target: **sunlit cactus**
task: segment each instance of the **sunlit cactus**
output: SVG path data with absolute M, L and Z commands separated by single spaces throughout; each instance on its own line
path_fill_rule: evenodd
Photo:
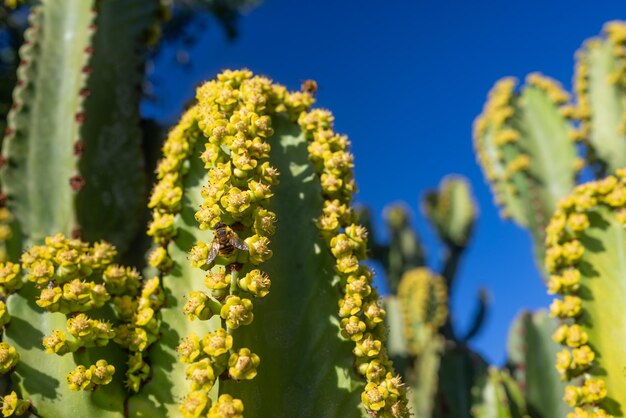
M 592 148 L 591 163 L 597 163 L 601 166 L 596 168 L 600 172 L 612 172 L 626 165 L 626 26 L 624 22 L 615 21 L 605 24 L 602 36 L 587 40 L 576 55 L 574 86 L 576 97 L 576 105 L 575 114 L 580 123 L 577 134 L 582 139 L 586 140 Z
M 477 214 L 477 209 L 468 181 L 462 177 L 458 176 L 449 176 L 442 179 L 439 189 L 427 192 L 423 200 L 424 213 L 434 226 L 441 240 L 448 245 L 454 247 L 465 247 L 469 241 Z
M 580 381 L 565 388 L 564 401 L 577 410 L 570 416 L 579 416 L 582 410 L 600 417 L 602 412 L 621 417 L 623 405 L 626 405 L 623 356 L 621 337 L 626 332 L 620 321 L 622 301 L 626 294 L 624 283 L 625 230 L 626 220 L 624 209 L 626 202 L 626 171 L 618 170 L 617 174 L 598 181 L 581 185 L 566 199 L 561 202 L 548 228 L 546 262 L 546 267 L 550 273 L 549 292 L 562 296 L 554 300 L 550 308 L 552 315 L 561 319 L 562 324 L 553 335 L 554 340 L 566 346 L 556 357 L 556 367 L 566 381 L 581 377 Z
M 558 326 L 558 320 L 549 316 L 548 312 L 542 310 L 534 313 L 524 311 L 517 316 L 510 328 L 507 346 L 507 367 L 510 371 L 511 375 L 516 381 L 526 401 L 527 408 L 531 416 L 536 418 L 565 417 L 569 409 L 562 400 L 562 395 L 567 384 L 563 382 L 560 375 L 554 366 L 554 360 L 557 352 L 561 351 L 561 346 L 551 338 Z
M 501 215 L 512 219 L 519 224 L 530 229 L 534 239 L 538 258 L 543 256 L 544 229 L 559 199 L 567 195 L 574 187 L 577 173 L 582 167 L 582 162 L 577 156 L 573 127 L 568 120 L 574 115 L 568 94 L 554 81 L 536 73 L 528 76 L 526 85 L 520 93 L 516 92 L 516 80 L 512 78 L 501 79 L 492 89 L 482 114 L 477 118 L 474 128 L 474 142 L 479 162 L 487 179 L 491 183 L 496 202 L 502 208 Z

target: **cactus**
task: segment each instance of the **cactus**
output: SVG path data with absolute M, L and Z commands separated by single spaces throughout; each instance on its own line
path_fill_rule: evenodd
M 441 180 L 438 190 L 429 191 L 425 195 L 423 200 L 424 212 L 436 230 L 441 240 L 449 247 L 465 247 L 470 238 L 477 214 L 477 210 L 468 183 L 463 177 L 455 176 L 448 176 Z
M 623 169 L 603 180 L 587 183 L 576 188 L 571 196 L 561 202 L 548 228 L 546 262 L 546 267 L 550 273 L 549 292 L 558 294 L 563 297 L 555 299 L 550 308 L 552 314 L 562 320 L 562 325 L 556 330 L 553 338 L 568 347 L 557 354 L 556 366 L 564 379 L 570 380 L 580 376 L 582 380 L 581 384 L 566 386 L 564 398 L 568 405 L 576 408 L 574 415 L 593 411 L 599 417 L 603 412 L 620 417 L 623 413 L 622 408 L 626 403 L 623 373 L 623 357 L 621 339 L 625 329 L 616 318 L 620 317 L 619 310 L 626 291 L 623 285 L 624 229 L 625 221 L 623 208 L 626 203 L 626 173 Z
M 542 259 L 544 251 L 543 246 L 545 227 L 559 199 L 567 195 L 574 186 L 577 172 L 581 167 L 581 162 L 577 157 L 572 125 L 568 120 L 572 113 L 572 106 L 567 104 L 570 96 L 554 81 L 535 73 L 527 77 L 527 84 L 519 94 L 515 92 L 516 81 L 510 77 L 500 80 L 491 91 L 483 112 L 476 120 L 474 130 L 474 142 L 478 159 L 487 180 L 491 182 L 496 201 L 502 208 L 502 217 L 511 218 L 520 225 L 531 230 L 538 260 Z
M 624 46 L 626 45 L 626 34 L 623 22 L 608 22 L 603 29 L 605 36 L 589 39 L 577 53 L 575 70 L 576 114 L 580 121 L 579 136 L 587 140 L 601 166 L 601 176 L 605 171 L 612 172 L 626 165 L 626 78 Z
M 626 199 L 624 164 L 625 73 L 626 23 L 610 22 L 604 26 L 603 36 L 589 40 L 577 54 L 574 105 L 566 104 L 568 95 L 555 88 L 555 84 L 531 75 L 530 83 L 538 87 L 553 104 L 544 103 L 542 117 L 528 118 L 526 113 L 542 109 L 526 95 L 529 87 L 518 96 L 514 96 L 512 80 L 506 79 L 496 84 L 483 113 L 475 123 L 475 143 L 481 165 L 505 213 L 530 230 L 535 239 L 536 253 L 544 259 L 542 264 L 549 293 L 562 295 L 551 304 L 551 315 L 561 320 L 561 325 L 553 331 L 553 340 L 567 347 L 559 351 L 546 336 L 551 325 L 545 314 L 523 315 L 512 332 L 510 364 L 525 393 L 530 415 L 540 417 L 565 416 L 569 418 L 622 416 L 625 403 L 621 335 L 618 309 L 624 297 L 621 276 L 624 222 L 623 209 Z M 589 166 L 584 177 L 596 179 L 575 188 L 575 171 L 584 165 Z M 557 383 L 553 371 L 547 369 L 547 356 L 551 356 L 562 379 L 570 384 Z M 542 149 L 528 136 L 529 132 L 551 135 L 541 142 Z M 534 164 L 537 159 L 549 162 L 544 173 Z M 561 397 L 574 410 L 568 414 L 566 407 L 556 400 Z M 530 155 L 521 165 L 516 163 L 520 155 Z M 566 140 L 568 131 L 570 140 L 581 143 L 577 148 Z M 617 174 L 603 178 L 607 170 Z M 551 217 L 549 224 L 545 224 L 546 215 Z M 523 336 L 516 335 L 522 329 Z
M 524 418 L 528 416 L 525 407 L 524 399 L 519 389 L 507 371 L 501 371 L 493 367 L 489 367 L 487 373 L 481 377 L 479 385 L 474 388 L 475 404 L 472 411 L 472 415 L 477 418 Z
M 518 384 L 525 399 L 531 416 L 536 418 L 565 417 L 569 410 L 561 398 L 566 385 L 562 380 L 554 365 L 555 356 L 561 349 L 560 345 L 552 340 L 552 335 L 558 327 L 558 321 L 550 317 L 545 310 L 532 313 L 525 311 L 519 314 L 511 326 L 509 334 L 507 351 L 508 355 L 507 367 Z
M 385 215 L 390 233 L 389 244 L 371 243 L 370 250 L 373 258 L 381 262 L 385 270 L 391 293 L 385 297 L 386 319 L 390 333 L 387 341 L 389 352 L 398 370 L 405 378 L 410 389 L 409 401 L 415 414 L 423 418 L 471 417 L 477 401 L 473 395 L 484 383 L 482 379 L 487 370 L 485 361 L 467 347 L 467 342 L 477 335 L 484 324 L 488 305 L 486 292 L 481 291 L 476 311 L 468 330 L 459 337 L 455 334 L 449 306 L 449 294 L 453 289 L 456 275 L 463 253 L 469 242 L 478 211 L 475 205 L 468 182 L 463 177 L 451 175 L 443 179 L 437 189 L 426 192 L 423 203 L 424 212 L 433 225 L 445 249 L 440 273 L 435 273 L 424 266 L 423 251 L 418 236 L 411 228 L 406 207 L 402 204 L 394 204 L 385 209 Z M 369 224 L 369 213 L 362 211 L 361 215 Z

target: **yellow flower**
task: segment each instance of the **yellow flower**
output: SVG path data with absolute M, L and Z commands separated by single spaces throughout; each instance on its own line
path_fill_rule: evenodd
M 232 353 L 229 358 L 228 364 L 229 368 L 229 374 L 233 379 L 240 380 L 252 380 L 257 374 L 257 368 L 260 363 L 260 359 L 259 356 L 253 353 L 247 348 L 242 348 L 236 353 Z
M 210 409 L 208 413 L 207 418 L 243 418 L 244 406 L 241 400 L 233 398 L 231 395 L 224 394 L 219 397 L 217 401 Z

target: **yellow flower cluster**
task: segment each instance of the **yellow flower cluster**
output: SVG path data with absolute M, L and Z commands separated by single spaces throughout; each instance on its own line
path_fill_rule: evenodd
M 70 389 L 76 391 L 83 390 L 88 391 L 92 391 L 99 385 L 105 385 L 111 383 L 116 368 L 104 360 L 99 360 L 88 368 L 84 366 L 80 365 L 68 374 L 66 378 Z
M 78 239 L 69 239 L 60 234 L 45 239 L 44 245 L 32 247 L 21 256 L 21 263 L 26 272 L 26 277 L 40 292 L 35 304 L 51 312 L 59 312 L 67 315 L 66 331 L 56 330 L 42 340 L 47 353 L 64 355 L 84 347 L 104 347 L 112 340 L 131 351 L 126 383 L 129 388 L 138 390 L 140 382 L 148 377 L 148 366 L 142 359 L 141 353 L 158 337 L 158 320 L 155 313 L 162 303 L 163 297 L 158 278 L 143 281 L 137 270 L 113 264 L 117 251 L 110 243 L 100 242 L 90 245 Z M 103 307 L 107 302 L 111 303 L 121 324 L 116 327 L 106 320 L 90 318 L 85 312 Z M 6 262 L 0 269 L 0 284 L 4 284 L 5 288 L 13 287 L 14 278 L 19 272 L 19 266 Z M 89 371 L 76 369 L 71 376 L 75 380 Z M 89 384 L 84 387 L 70 383 L 71 388 L 86 389 L 94 386 Z M 100 378 L 98 385 L 107 384 L 109 380 Z
M 422 345 L 426 339 L 430 339 L 445 322 L 448 314 L 447 307 L 447 289 L 443 278 L 432 273 L 427 268 L 417 268 L 407 271 L 403 276 L 398 287 L 398 298 L 404 320 L 404 334 L 411 354 L 418 355 L 422 349 Z M 416 335 L 416 327 L 426 332 L 420 336 Z
M 361 398 L 366 409 L 377 417 L 406 417 L 410 415 L 407 405 L 406 390 L 399 376 L 394 376 L 392 364 L 384 348 L 385 332 L 383 323 L 385 312 L 380 306 L 377 291 L 372 286 L 372 272 L 360 262 L 366 257 L 367 233 L 365 228 L 354 223 L 355 217 L 350 204 L 356 188 L 353 172 L 353 156 L 348 152 L 349 142 L 347 138 L 333 132 L 333 115 L 326 110 L 316 109 L 300 115 L 298 122 L 309 142 L 308 146 L 309 156 L 320 179 L 324 201 L 323 212 L 317 222 L 318 227 L 336 261 L 336 269 L 341 279 L 340 286 L 343 295 L 339 302 L 339 314 L 341 321 L 342 335 L 355 343 L 356 370 L 367 382 Z
M 562 200 L 550 223 L 547 228 L 545 265 L 550 275 L 548 286 L 549 293 L 562 295 L 561 299 L 555 299 L 551 306 L 551 315 L 561 318 L 563 323 L 552 336 L 554 340 L 567 347 L 557 354 L 556 368 L 566 381 L 582 376 L 582 386 L 567 386 L 564 396 L 565 403 L 576 408 L 567 418 L 586 417 L 607 417 L 611 416 L 602 408 L 602 403 L 607 394 L 606 382 L 600 377 L 593 377 L 594 364 L 598 357 L 592 348 L 585 327 L 589 325 L 585 318 L 585 307 L 580 295 L 582 275 L 580 270 L 584 265 L 585 249 L 579 239 L 591 225 L 590 214 L 594 209 L 603 206 L 609 208 L 615 215 L 618 221 L 626 226 L 626 217 L 620 216 L 626 206 L 626 170 L 618 170 L 616 176 L 610 176 L 602 180 L 584 184 L 576 188 L 573 194 Z
M 183 400 L 180 409 L 184 417 L 197 417 L 207 413 L 211 416 L 238 416 L 244 409 L 240 400 L 221 397 L 213 406 L 208 396 L 216 378 L 226 372 L 234 380 L 249 380 L 256 376 L 261 359 L 248 348 L 233 347 L 232 330 L 252 323 L 254 300 L 267 296 L 271 283 L 268 276 L 259 266 L 272 257 L 270 238 L 275 232 L 276 215 L 268 209 L 273 187 L 278 181 L 279 172 L 268 162 L 271 146 L 266 140 L 273 135 L 272 116 L 280 112 L 293 119 L 312 104 L 311 96 L 301 93 L 288 94 L 284 87 L 275 85 L 267 78 L 253 76 L 249 70 L 222 72 L 216 80 L 205 83 L 197 90 L 196 122 L 204 141 L 197 145 L 208 179 L 201 191 L 203 201 L 195 216 L 201 230 L 213 230 L 213 240 L 209 243 L 200 241 L 190 250 L 191 265 L 207 272 L 204 282 L 209 292 L 195 290 L 189 294 L 183 311 L 191 319 L 207 320 L 218 314 L 222 321 L 222 328 L 201 338 L 192 334 L 186 338 L 178 348 L 182 361 L 190 364 L 187 369 L 187 379 L 191 381 L 192 392 Z
M 14 415 L 19 416 L 25 414 L 31 406 L 30 402 L 18 398 L 18 397 L 15 391 L 11 391 L 10 393 L 0 398 L 1 405 L 0 410 L 2 413 L 3 417 L 9 417 Z

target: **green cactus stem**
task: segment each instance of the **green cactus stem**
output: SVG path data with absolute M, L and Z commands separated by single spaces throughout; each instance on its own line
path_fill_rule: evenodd
M 435 228 L 441 241 L 451 247 L 465 247 L 470 239 L 472 230 L 477 216 L 477 208 L 469 184 L 466 179 L 460 176 L 451 175 L 443 178 L 437 190 L 428 191 L 425 195 L 423 201 L 424 213 Z
M 102 241 L 93 245 L 59 235 L 45 239 L 45 245 L 32 247 L 22 255 L 21 265 L 26 274 L 27 281 L 22 290 L 18 265 L 7 262 L 0 267 L 0 283 L 5 293 L 19 291 L 7 299 L 7 307 L 12 317 L 12 326 L 6 327 L 3 340 L 17 349 L 20 359 L 17 363 L 12 377 L 21 394 L 30 400 L 37 415 L 43 417 L 66 417 L 74 413 L 86 416 L 123 417 L 128 379 L 124 379 L 125 371 L 134 365 L 132 353 L 144 351 L 157 337 L 155 332 L 157 321 L 154 314 L 162 300 L 154 280 L 143 281 L 136 270 L 112 264 L 117 250 L 111 245 Z M 132 355 L 126 355 L 121 348 L 128 350 Z
M 544 229 L 559 199 L 567 195 L 574 187 L 576 175 L 582 165 L 576 153 L 575 135 L 568 120 L 573 114 L 572 107 L 567 105 L 569 97 L 556 82 L 538 74 L 532 74 L 527 77 L 527 83 L 520 93 L 515 92 L 516 81 L 510 77 L 500 80 L 491 91 L 483 112 L 475 122 L 474 141 L 478 159 L 487 180 L 491 183 L 496 202 L 502 207 L 502 215 L 529 229 L 533 237 L 538 260 L 543 260 Z
M 604 168 L 611 173 L 620 168 L 626 166 L 626 26 L 624 22 L 615 21 L 605 24 L 603 31 L 604 36 L 593 38 L 585 42 L 582 48 L 576 54 L 575 80 L 576 104 L 576 116 L 581 122 L 577 133 L 581 139 L 585 139 L 593 149 L 593 155 L 598 158 Z
M 60 232 L 66 235 L 84 236 L 92 240 L 106 238 L 124 250 L 140 226 L 138 221 L 144 201 L 144 185 L 143 164 L 139 147 L 141 134 L 138 115 L 141 55 L 136 53 L 145 40 L 144 34 L 156 17 L 158 0 L 135 1 L 131 6 L 121 0 L 101 2 L 74 0 L 70 3 L 59 0 L 45 0 L 32 8 L 24 44 L 20 50 L 20 64 L 12 109 L 9 114 L 3 149 L 5 164 L 2 173 L 3 188 L 7 195 L 9 208 L 15 215 L 25 245 L 40 244 L 44 237 Z
M 567 347 L 557 354 L 556 367 L 564 379 L 570 380 L 570 386 L 565 387 L 564 398 L 566 403 L 575 409 L 568 417 L 590 416 L 595 417 L 624 416 L 623 408 L 626 403 L 626 380 L 624 376 L 624 355 L 621 342 L 626 339 L 626 329 L 622 312 L 626 289 L 623 280 L 626 274 L 625 254 L 626 230 L 626 171 L 618 170 L 616 175 L 577 187 L 572 194 L 561 202 L 547 229 L 546 269 L 550 272 L 549 292 L 562 295 L 551 304 L 551 314 L 562 320 L 562 325 L 555 331 L 553 338 Z M 579 381 L 572 380 L 579 377 Z
M 554 367 L 554 358 L 561 349 L 560 345 L 552 340 L 551 336 L 557 328 L 558 322 L 555 318 L 551 318 L 545 310 L 531 313 L 525 311 L 519 314 L 513 323 L 510 329 L 507 348 L 508 358 L 507 365 L 520 388 L 526 401 L 527 407 L 532 417 L 542 418 L 559 417 L 565 417 L 570 410 L 561 399 L 566 385 Z
M 162 311 L 162 338 L 149 355 L 153 376 L 128 403 L 131 416 L 178 415 L 219 417 L 228 409 L 253 417 L 301 415 L 356 417 L 369 412 L 381 416 L 408 417 L 405 393 L 399 378 L 394 376 L 384 345 L 383 311 L 380 307 L 370 272 L 360 262 L 365 255 L 366 230 L 355 223 L 350 201 L 355 188 L 347 138 L 332 132 L 332 116 L 328 111 L 308 110 L 314 100 L 307 92 L 288 93 L 285 88 L 245 71 L 226 71 L 197 90 L 198 104 L 190 109 L 169 135 L 157 173 L 159 180 L 152 193 L 153 220 L 149 230 L 157 245 L 150 262 L 162 271 L 164 291 L 169 296 Z M 170 384 L 187 379 L 186 385 Z M 171 364 L 175 356 L 181 361 Z
M 523 396 L 517 385 L 506 370 L 499 370 L 493 367 L 489 367 L 487 373 L 480 378 L 477 384 L 474 388 L 474 404 L 472 408 L 472 417 L 477 418 L 528 418 Z

